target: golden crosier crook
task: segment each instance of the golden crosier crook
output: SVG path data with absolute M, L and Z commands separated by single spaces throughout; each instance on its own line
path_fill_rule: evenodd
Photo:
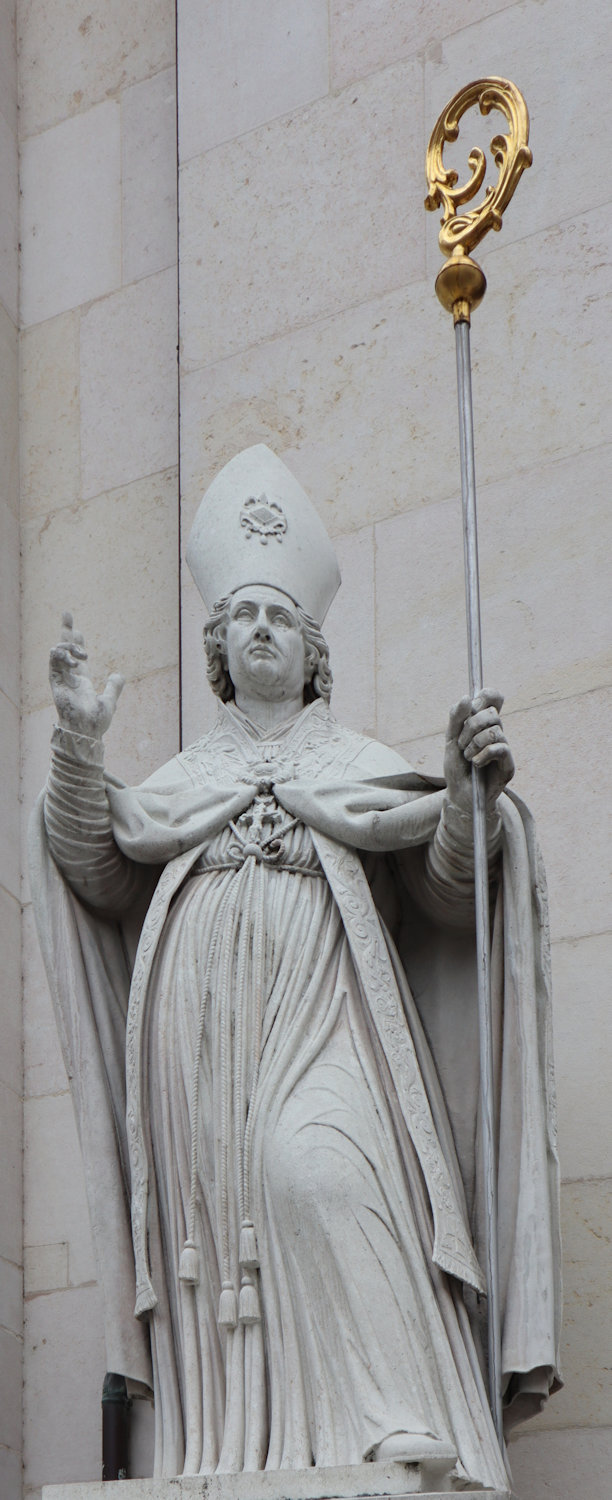
M 502 216 L 512 197 L 523 170 L 532 164 L 532 155 L 529 145 L 529 116 L 524 98 L 514 84 L 504 78 L 490 77 L 472 82 L 459 91 L 445 108 L 434 127 L 427 150 L 426 171 L 429 190 L 424 206 L 431 211 L 443 207 L 439 242 L 441 251 L 449 258 L 441 270 L 435 284 L 438 298 L 447 311 L 452 311 L 455 322 L 470 322 L 471 310 L 479 304 L 486 290 L 486 279 L 480 267 L 470 258 L 470 253 L 490 229 L 499 230 L 502 224 Z M 483 116 L 496 108 L 506 116 L 510 132 L 492 137 L 490 148 L 499 172 L 497 184 L 487 187 L 482 203 L 462 214 L 456 212 L 477 194 L 485 177 L 486 157 L 478 146 L 469 152 L 470 179 L 459 187 L 457 172 L 443 166 L 444 145 L 459 138 L 459 120 L 467 110 L 477 103 Z

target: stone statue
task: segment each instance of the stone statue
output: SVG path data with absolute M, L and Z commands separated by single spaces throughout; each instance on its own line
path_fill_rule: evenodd
M 260 445 L 229 462 L 202 500 L 188 548 L 189 565 L 211 613 L 204 631 L 209 680 L 220 701 L 216 727 L 134 791 L 103 771 L 103 741 L 122 683 L 114 676 L 99 697 L 84 673 L 85 648 L 68 615 L 50 661 L 57 716 L 50 778 L 32 827 L 32 869 L 40 933 L 77 1112 L 106 1317 L 108 1367 L 154 1387 L 157 1475 L 347 1465 L 451 1452 L 452 1486 L 507 1486 L 483 1380 L 483 1294 L 470 765 L 487 766 L 492 891 L 505 1405 L 509 1423 L 538 1410 L 557 1379 L 559 1268 L 544 882 L 530 816 L 517 797 L 503 790 L 514 771 L 494 692 L 461 701 L 450 715 L 443 783 L 421 779 L 396 753 L 337 724 L 329 707 L 332 676 L 321 624 L 340 580 L 332 546 L 307 496 L 281 461 Z

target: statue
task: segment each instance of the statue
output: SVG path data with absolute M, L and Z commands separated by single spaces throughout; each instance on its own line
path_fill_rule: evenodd
M 50 663 L 57 716 L 50 778 L 32 825 L 32 864 L 39 928 L 75 1103 L 106 1314 L 108 1367 L 155 1389 L 157 1475 L 346 1465 L 451 1453 L 452 1486 L 508 1487 L 483 1382 L 482 1212 L 479 1186 L 470 761 L 487 766 L 492 891 L 505 1405 L 509 1424 L 538 1410 L 558 1379 L 559 1266 L 544 884 L 531 819 L 518 797 L 504 790 L 514 771 L 495 692 L 461 701 L 450 715 L 443 783 L 420 778 L 396 753 L 338 725 L 329 707 L 332 676 L 321 624 L 340 581 L 332 546 L 307 496 L 282 462 L 261 445 L 239 455 L 217 476 L 201 503 L 188 548 L 189 567 L 211 613 L 204 632 L 209 679 L 220 701 L 216 727 L 134 791 L 103 771 L 102 741 L 122 684 L 114 677 L 99 697 L 83 671 L 85 647 L 68 616 Z

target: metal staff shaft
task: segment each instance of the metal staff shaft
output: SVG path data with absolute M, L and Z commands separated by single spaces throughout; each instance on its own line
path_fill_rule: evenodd
M 500 231 L 503 216 L 523 172 L 533 161 L 529 145 L 529 117 L 524 97 L 511 81 L 497 76 L 474 80 L 458 91 L 439 116 L 427 147 L 426 169 L 429 192 L 424 204 L 428 210 L 444 209 L 439 236 L 440 249 L 447 258 L 436 279 L 436 293 L 443 307 L 452 314 L 455 323 L 470 687 L 474 697 L 482 687 L 482 665 L 470 353 L 470 316 L 486 292 L 486 277 L 470 253 L 491 229 Z M 488 1338 L 490 1402 L 500 1447 L 504 1454 L 501 1397 L 501 1345 L 499 1300 L 496 1143 L 490 971 L 490 943 L 485 789 L 483 772 L 472 766 L 480 1069 L 480 1101 L 482 1126 L 486 1233 L 486 1278 L 488 1297 Z M 507 135 L 496 134 L 491 141 L 491 151 L 498 170 L 497 184 L 487 186 L 482 202 L 467 211 L 465 206 L 477 195 L 486 175 L 486 158 L 479 146 L 471 149 L 468 159 L 471 175 L 462 185 L 455 170 L 444 167 L 444 145 L 457 139 L 462 114 L 477 104 L 483 116 L 496 109 L 503 114 L 509 127 Z
M 482 1130 L 486 1230 L 486 1276 L 488 1307 L 488 1355 L 490 1404 L 499 1442 L 503 1453 L 503 1433 L 501 1387 L 501 1339 L 499 1297 L 497 1176 L 490 959 L 490 930 L 485 781 L 484 772 L 472 764 L 474 853 L 479 1032 L 481 1126 Z M 483 687 L 476 498 L 470 348 L 470 324 L 459 320 L 455 326 L 466 600 L 470 691 L 473 698 Z

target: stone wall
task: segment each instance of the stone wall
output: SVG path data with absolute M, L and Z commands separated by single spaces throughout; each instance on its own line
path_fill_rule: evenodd
M 28 0 L 19 10 L 21 167 L 21 498 L 23 565 L 23 749 L 24 821 L 45 778 L 52 713 L 47 676 L 48 648 L 58 637 L 62 609 L 69 609 L 86 636 L 93 674 L 102 683 L 110 671 L 122 670 L 127 682 L 108 746 L 109 761 L 125 779 L 139 781 L 178 747 L 178 526 L 175 16 L 170 0 L 96 0 L 89 5 Z M 101 1460 L 100 1402 L 105 1365 L 98 1288 L 72 1107 L 33 924 L 27 884 L 24 889 L 25 1154 L 25 1494 L 38 1493 L 42 1482 L 100 1476 Z
M 490 291 L 474 320 L 473 341 L 486 680 L 504 690 L 520 789 L 537 815 L 550 881 L 566 1268 L 565 1389 L 511 1447 L 516 1489 L 525 1500 L 605 1499 L 612 1452 L 610 1377 L 611 1096 L 609 1082 L 610 859 L 608 726 L 611 715 L 608 446 L 610 193 L 599 164 L 610 100 L 607 11 L 594 0 L 528 0 L 509 6 L 487 0 L 179 0 L 180 524 L 185 536 L 201 491 L 216 469 L 243 445 L 264 440 L 286 459 L 317 503 L 339 551 L 345 584 L 329 616 L 339 718 L 400 747 L 418 768 L 439 770 L 446 709 L 464 691 L 466 672 L 452 325 L 432 293 L 439 257 L 436 219 L 423 213 L 425 144 L 438 112 L 458 86 L 483 73 L 504 73 L 522 87 L 531 111 L 534 166 L 521 182 L 501 233 L 481 251 Z M 44 779 L 50 725 L 45 656 L 67 606 L 85 631 L 96 674 L 121 669 L 129 679 L 107 747 L 109 765 L 128 779 L 140 779 L 178 744 L 177 668 L 179 648 L 173 9 L 168 0 L 97 0 L 92 7 L 21 0 L 23 689 L 24 813 Z M 49 1481 L 98 1476 L 103 1355 L 98 1295 L 70 1102 L 27 904 L 24 919 L 26 1075 L 26 1283 L 25 1410 L 26 1493 Z M 202 606 L 184 574 L 180 604 L 183 735 L 188 742 L 211 721 L 201 653 Z M 474 120 L 455 159 L 464 170 L 468 146 L 490 139 L 492 123 Z M 137 1465 L 146 1473 L 145 1420 Z

